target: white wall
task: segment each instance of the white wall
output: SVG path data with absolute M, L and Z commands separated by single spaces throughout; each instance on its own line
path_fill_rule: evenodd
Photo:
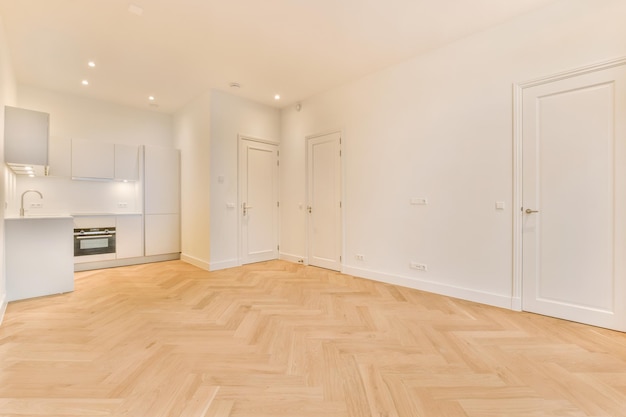
M 6 196 L 5 198 L 6 189 L 12 182 L 11 174 L 7 172 L 4 162 L 4 105 L 15 105 L 16 97 L 16 82 L 12 68 L 7 42 L 5 38 L 4 25 L 0 16 L 0 166 L 0 184 L 3 188 L 0 192 L 0 219 L 4 219 Z M 7 304 L 6 297 L 6 278 L 5 269 L 4 220 L 0 221 L 0 324 L 2 321 Z
M 477 34 L 303 102 L 302 111 L 289 108 L 282 111 L 281 176 L 281 253 L 286 257 L 306 257 L 306 216 L 299 203 L 306 202 L 305 161 L 305 136 L 338 128 L 343 129 L 344 163 L 344 271 L 359 276 L 382 280 L 509 308 L 512 304 L 512 84 L 626 55 L 626 3 L 622 0 L 565 0 L 485 32 Z M 410 197 L 428 197 L 428 206 L 410 206 Z M 409 269 L 410 261 L 428 264 L 428 272 Z M 495 201 L 504 201 L 507 209 L 500 211 L 495 209 Z M 365 261 L 355 261 L 355 254 L 364 254 Z
M 210 114 L 211 123 L 210 180 L 211 194 L 210 215 L 211 250 L 210 261 L 210 269 L 215 270 L 238 265 L 238 208 L 228 208 L 226 204 L 234 204 L 238 207 L 237 183 L 238 171 L 238 135 L 279 142 L 280 138 L 280 113 L 278 109 L 240 98 L 233 95 L 217 91 L 211 93 Z M 224 178 L 222 184 L 218 181 L 220 177 Z
M 177 147 L 181 152 L 181 259 L 205 269 L 209 269 L 210 257 L 210 154 L 210 108 L 211 96 L 210 92 L 206 92 L 185 106 L 174 115 L 174 135 Z
M 50 136 L 51 172 L 60 167 L 61 176 L 30 178 L 19 176 L 17 182 L 17 195 L 26 189 L 33 188 L 40 190 L 44 196 L 44 209 L 37 209 L 39 214 L 60 214 L 94 212 L 142 212 L 141 188 L 139 183 L 77 181 L 69 179 L 70 173 L 71 139 L 79 139 L 115 143 L 173 147 L 172 116 L 153 111 L 138 109 L 72 95 L 60 93 L 25 85 L 19 85 L 17 106 L 50 113 Z M 16 200 L 9 208 L 15 214 L 18 208 Z M 125 202 L 129 205 L 125 208 L 117 207 L 117 202 Z

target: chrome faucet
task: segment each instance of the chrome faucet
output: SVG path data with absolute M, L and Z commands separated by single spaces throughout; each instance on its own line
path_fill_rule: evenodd
M 43 199 L 43 195 L 39 191 L 35 190 L 27 190 L 22 193 L 21 197 L 20 216 L 20 217 L 24 217 L 25 210 L 24 209 L 24 197 L 26 193 L 32 192 L 36 193 L 41 197 L 39 198 Z

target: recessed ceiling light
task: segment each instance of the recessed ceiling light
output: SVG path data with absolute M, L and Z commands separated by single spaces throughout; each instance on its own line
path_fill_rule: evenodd
M 85 86 L 89 84 L 88 80 L 82 80 L 82 85 L 86 85 Z
M 277 93 L 274 97 L 275 100 L 280 100 L 280 95 L 278 94 Z
M 93 61 L 89 61 L 88 64 L 88 66 L 92 68 L 96 66 L 95 62 Z
M 151 101 L 154 101 L 155 99 L 155 97 L 154 96 L 150 96 L 147 98 Z

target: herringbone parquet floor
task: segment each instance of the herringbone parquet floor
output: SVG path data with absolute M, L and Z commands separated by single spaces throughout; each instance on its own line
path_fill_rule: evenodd
M 204 271 L 179 261 L 77 273 L 75 293 L 10 303 L 0 330 L 0 415 L 74 417 L 92 416 L 277 417 L 537 417 L 563 416 L 574 417 L 626 416 L 626 338 L 624 334 L 530 314 L 514 312 L 356 278 L 316 268 L 275 261 L 214 272 Z

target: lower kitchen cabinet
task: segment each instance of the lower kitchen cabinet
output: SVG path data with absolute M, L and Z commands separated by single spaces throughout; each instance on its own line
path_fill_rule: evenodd
M 119 259 L 139 257 L 144 256 L 143 243 L 143 223 L 141 215 L 118 215 L 116 218 L 116 258 Z
M 38 218 L 23 218 L 5 219 L 6 281 L 7 300 L 11 301 L 41 296 L 63 293 L 73 291 L 74 287 L 73 246 L 73 221 L 72 217 Z
M 145 216 L 145 255 L 149 256 L 178 253 L 180 252 L 180 214 L 151 214 Z

